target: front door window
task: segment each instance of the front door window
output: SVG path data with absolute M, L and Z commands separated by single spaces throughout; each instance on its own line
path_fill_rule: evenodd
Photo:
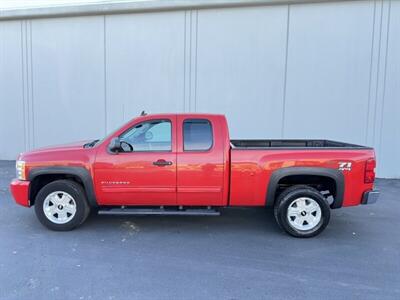
M 172 145 L 171 122 L 168 120 L 158 120 L 154 121 L 149 121 L 143 122 L 135 126 L 124 133 L 120 137 L 121 141 L 124 141 L 128 143 L 132 146 L 133 150 L 130 149 L 132 148 L 122 149 L 126 152 L 135 151 L 143 152 L 150 151 L 152 152 L 157 151 L 172 151 Z

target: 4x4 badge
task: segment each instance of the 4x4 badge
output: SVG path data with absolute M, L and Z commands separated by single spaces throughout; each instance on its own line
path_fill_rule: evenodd
M 352 163 L 350 162 L 339 162 L 339 167 L 338 169 L 343 171 L 347 170 L 345 171 L 351 171 L 352 165 Z

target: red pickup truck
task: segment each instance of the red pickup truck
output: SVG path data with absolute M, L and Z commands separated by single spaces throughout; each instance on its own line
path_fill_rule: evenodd
M 331 209 L 375 202 L 380 194 L 374 189 L 375 169 L 375 154 L 372 148 L 328 140 L 230 140 L 226 118 L 221 114 L 169 114 L 141 115 L 103 139 L 35 150 L 21 154 L 16 162 L 17 178 L 11 182 L 10 189 L 17 203 L 28 207 L 34 205 L 36 214 L 41 223 L 53 230 L 71 230 L 84 222 L 92 208 L 100 214 L 218 215 L 223 207 L 273 207 L 277 223 L 288 233 L 297 237 L 312 237 L 322 232 L 329 222 Z

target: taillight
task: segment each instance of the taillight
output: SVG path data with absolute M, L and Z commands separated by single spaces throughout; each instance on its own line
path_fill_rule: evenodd
M 366 162 L 365 169 L 364 182 L 367 183 L 373 183 L 375 179 L 375 171 L 376 163 L 375 159 L 368 159 Z

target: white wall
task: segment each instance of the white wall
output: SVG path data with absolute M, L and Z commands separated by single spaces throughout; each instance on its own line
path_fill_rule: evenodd
M 106 57 L 106 68 L 107 130 L 111 131 L 138 114 L 145 109 L 151 112 L 161 112 L 168 111 L 179 112 L 183 110 L 184 96 L 183 92 L 184 86 L 184 50 L 185 12 L 171 12 L 169 13 L 153 13 L 133 15 L 113 15 L 105 17 Z
M 31 37 L 33 92 L 32 100 L 33 104 L 33 147 L 74 140 L 80 140 L 104 135 L 105 131 L 104 67 L 104 49 L 103 16 L 60 19 L 40 19 L 31 21 Z
M 8 22 L 0 22 L 0 158 L 15 158 L 17 152 L 27 148 L 27 129 L 25 119 L 25 110 L 28 110 L 25 99 L 26 93 L 24 86 L 23 67 L 25 67 L 22 60 L 22 55 L 21 22 L 14 21 Z
M 355 1 L 194 10 L 83 17 L 72 17 L 9 21 L 0 21 L 0 140 L 9 142 L 0 144 L 0 159 L 14 159 L 19 152 L 36 147 L 82 139 L 100 137 L 145 110 L 152 112 L 215 112 L 228 115 L 232 138 L 328 138 L 375 146 L 379 161 L 378 174 L 383 177 L 400 177 L 400 143 L 398 125 L 400 85 L 400 20 L 400 1 Z
M 207 10 L 198 11 L 197 29 L 197 63 L 195 76 L 197 76 L 196 93 L 194 99 L 194 110 L 202 112 L 212 112 L 223 113 L 227 115 L 232 137 L 239 138 L 260 138 L 264 137 L 277 138 L 281 137 L 281 131 L 283 111 L 286 41 L 288 6 L 276 6 L 272 7 L 256 7 L 243 9 Z
M 288 49 L 288 59 L 284 129 L 284 136 L 291 138 L 302 137 L 306 132 L 309 137 L 320 138 L 325 137 L 362 144 L 366 144 L 366 124 L 368 109 L 368 98 L 372 37 L 371 31 L 373 27 L 374 7 L 374 2 L 363 2 L 351 4 L 342 2 L 334 3 L 307 5 L 293 5 L 290 9 L 290 15 Z
M 390 20 L 386 32 L 387 48 L 383 47 L 381 51 L 385 51 L 385 59 L 382 63 L 383 74 L 382 79 L 382 83 L 383 87 L 381 93 L 382 100 L 380 112 L 380 116 L 377 118 L 379 122 L 379 130 L 376 134 L 379 141 L 375 144 L 379 145 L 377 149 L 379 154 L 381 167 L 381 175 L 391 177 L 400 177 L 400 86 L 400 1 L 393 1 L 389 10 L 386 11 L 386 16 L 390 13 Z

